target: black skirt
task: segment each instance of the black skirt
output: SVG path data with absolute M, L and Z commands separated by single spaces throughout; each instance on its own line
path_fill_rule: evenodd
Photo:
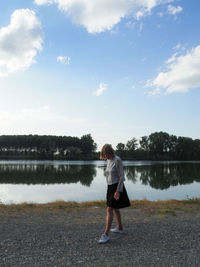
M 123 190 L 120 194 L 119 200 L 116 200 L 114 197 L 114 195 L 117 189 L 118 183 L 115 184 L 109 185 L 108 185 L 106 198 L 107 200 L 107 207 L 110 207 L 116 209 L 124 208 L 130 206 L 130 202 L 127 194 L 125 186 L 123 184 Z

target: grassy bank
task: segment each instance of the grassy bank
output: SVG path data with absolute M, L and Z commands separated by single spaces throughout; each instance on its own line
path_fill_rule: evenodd
M 55 211 L 57 212 L 65 210 L 72 211 L 76 211 L 84 209 L 90 209 L 105 208 L 106 206 L 105 201 L 96 201 L 80 202 L 82 203 L 76 202 L 72 202 L 56 201 L 51 203 L 41 204 L 31 203 L 11 204 L 7 205 L 2 203 L 0 205 L 0 214 L 5 213 L 10 213 L 20 211 L 24 212 L 29 211 L 39 211 L 43 212 L 48 211 Z M 182 211 L 187 212 L 200 210 L 200 198 L 191 198 L 193 199 L 179 200 L 174 200 L 160 201 L 162 200 L 154 201 L 149 201 L 145 199 L 143 200 L 132 200 L 130 209 L 139 209 L 150 214 L 156 214 L 165 215 L 167 214 L 176 215 L 176 211 Z

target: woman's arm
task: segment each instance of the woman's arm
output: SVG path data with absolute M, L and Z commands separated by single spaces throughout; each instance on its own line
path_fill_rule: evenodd
M 123 190 L 123 183 L 125 180 L 123 166 L 121 159 L 120 158 L 116 160 L 116 166 L 119 177 L 119 179 L 118 186 L 116 191 L 118 192 L 122 192 Z

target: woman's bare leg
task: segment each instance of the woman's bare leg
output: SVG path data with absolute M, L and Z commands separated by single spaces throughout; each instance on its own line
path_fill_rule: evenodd
M 117 209 L 113 209 L 114 213 L 117 223 L 118 228 L 119 230 L 123 230 L 122 224 L 120 211 Z
M 106 221 L 106 225 L 105 234 L 108 235 L 109 235 L 109 232 L 112 224 L 113 218 L 113 208 L 109 207 L 107 207 L 107 212 Z

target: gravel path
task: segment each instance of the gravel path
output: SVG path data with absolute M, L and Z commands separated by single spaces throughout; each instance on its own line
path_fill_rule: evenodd
M 176 212 L 176 216 L 169 215 L 165 217 L 147 214 L 140 210 L 130 209 L 123 209 L 122 213 L 126 234 L 122 235 L 111 233 L 109 242 L 105 244 L 98 244 L 99 239 L 104 230 L 105 210 L 100 208 L 96 209 L 84 209 L 76 211 L 63 210 L 59 211 L 43 210 L 35 210 L 30 208 L 25 212 L 21 211 L 12 213 L 5 215 L 0 213 L 0 266 L 29 266 L 33 267 L 58 266 L 145 266 L 173 267 L 178 266 L 200 266 L 200 211 L 194 211 L 191 213 Z

